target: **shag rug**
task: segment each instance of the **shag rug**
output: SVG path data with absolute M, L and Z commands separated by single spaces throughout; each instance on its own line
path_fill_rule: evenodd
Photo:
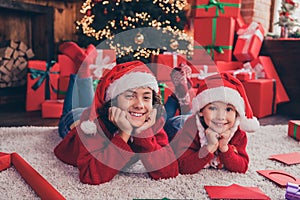
M 284 170 L 295 177 L 300 178 L 300 164 L 287 166 L 279 162 L 267 159 L 271 155 L 300 151 L 300 144 L 295 140 L 287 136 L 288 125 L 278 125 L 276 126 L 263 126 L 255 133 L 248 134 L 248 144 L 247 149 L 250 159 L 249 170 L 244 174 L 234 173 L 222 170 L 204 169 L 193 175 L 180 175 L 175 178 L 155 181 L 142 174 L 129 174 L 122 173 L 118 175 L 111 181 L 107 183 L 99 185 L 91 185 L 83 184 L 79 181 L 77 168 L 65 164 L 58 160 L 53 153 L 54 148 L 62 139 L 58 136 L 57 127 L 28 127 L 0 128 L 0 151 L 8 153 L 16 152 L 23 158 L 36 170 L 55 188 L 67 199 L 89 199 L 93 200 L 100 199 L 161 199 L 165 198 L 172 199 L 209 199 L 203 185 L 215 185 L 228 186 L 235 183 L 244 186 L 253 186 L 258 187 L 267 195 L 272 199 L 277 200 L 284 199 L 285 193 L 285 188 L 280 187 L 256 172 L 258 170 Z M 0 173 L 0 199 L 40 199 L 31 188 L 21 177 L 14 167 L 10 167 Z

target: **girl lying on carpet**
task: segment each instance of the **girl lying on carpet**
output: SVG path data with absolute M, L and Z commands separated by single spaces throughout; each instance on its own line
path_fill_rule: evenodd
M 178 175 L 178 165 L 172 149 L 169 145 L 167 136 L 163 129 L 164 122 L 163 111 L 164 111 L 158 91 L 158 85 L 156 80 L 146 65 L 138 61 L 123 63 L 116 66 L 101 78 L 99 83 L 91 106 L 82 113 L 79 123 L 68 132 L 63 139 L 54 150 L 55 155 L 61 160 L 66 163 L 75 166 L 79 169 L 79 177 L 81 182 L 91 184 L 100 184 L 112 180 L 116 174 L 131 167 L 138 162 L 142 164 L 146 172 L 151 178 L 156 179 L 175 177 Z
M 246 151 L 247 139 L 245 131 L 252 132 L 259 128 L 259 121 L 254 117 L 242 84 L 239 80 L 229 74 L 222 73 L 206 77 L 200 84 L 196 96 L 192 101 L 192 109 L 193 115 L 187 119 L 183 127 L 175 136 L 171 144 L 178 158 L 179 172 L 183 174 L 194 174 L 204 168 L 211 167 L 219 169 L 223 168 L 233 172 L 245 173 L 247 171 L 249 159 Z

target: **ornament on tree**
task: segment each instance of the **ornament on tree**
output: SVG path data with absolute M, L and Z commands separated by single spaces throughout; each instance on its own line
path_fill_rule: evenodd
M 170 46 L 173 50 L 177 50 L 179 46 L 179 44 L 177 40 L 173 39 L 171 39 L 170 42 Z
M 135 43 L 140 45 L 141 44 L 144 42 L 144 35 L 140 33 L 137 33 L 137 34 L 134 39 L 134 41 Z
M 92 13 L 90 9 L 89 8 L 86 12 L 87 17 L 88 16 L 91 16 L 91 12 Z
M 192 53 L 188 48 L 193 39 L 188 33 L 187 25 L 188 21 L 186 12 L 190 7 L 187 0 L 156 0 L 152 1 L 130 0 L 115 0 L 109 1 L 105 0 L 84 0 L 80 11 L 84 16 L 76 22 L 76 28 L 78 36 L 78 44 L 83 47 L 92 44 L 97 45 L 102 44 L 107 48 L 113 49 L 117 52 L 118 62 L 122 62 L 124 56 L 124 60 L 141 59 L 146 62 L 151 61 L 151 55 L 164 51 L 171 48 L 178 53 L 187 55 L 188 58 Z M 135 38 L 128 40 L 127 35 L 123 39 L 121 34 L 138 28 L 142 30 L 148 28 L 152 29 L 160 36 L 156 37 L 152 35 L 148 38 L 148 31 L 143 31 L 143 35 L 139 30 L 131 35 Z M 146 44 L 150 46 L 141 47 L 141 44 Z M 150 41 L 154 38 L 160 41 Z M 175 40 L 170 41 L 171 38 Z

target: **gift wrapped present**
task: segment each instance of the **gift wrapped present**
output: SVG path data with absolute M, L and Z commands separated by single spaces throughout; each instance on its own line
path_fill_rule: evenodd
M 289 136 L 299 141 L 300 141 L 300 130 L 299 125 L 300 127 L 300 120 L 290 120 L 288 124 L 288 136 Z
M 254 70 L 251 65 L 247 65 L 243 64 L 243 68 L 236 70 L 233 72 L 233 76 L 237 78 L 241 81 L 253 80 L 256 79 L 256 75 Z
M 237 60 L 242 61 L 250 61 L 258 57 L 263 41 L 264 37 L 264 30 L 261 24 L 256 22 L 253 22 L 246 27 L 247 28 L 242 28 L 237 31 L 238 36 L 233 53 L 233 54 Z
M 276 104 L 287 102 L 290 100 L 286 91 L 276 70 L 270 57 L 266 56 L 259 56 L 258 58 L 251 61 L 250 63 L 252 67 L 256 72 L 257 74 L 257 71 L 262 69 L 263 67 L 263 71 L 265 74 L 265 78 L 270 79 L 276 79 Z
M 210 55 L 212 60 L 217 61 L 232 61 L 232 48 L 234 37 L 234 29 L 235 23 L 233 18 L 198 18 L 194 20 L 194 39 L 196 42 L 196 46 L 194 43 L 194 51 L 193 60 L 198 60 L 197 51 L 206 50 L 207 54 Z
M 241 7 L 241 0 L 196 0 L 193 5 L 192 8 L 192 15 L 194 18 L 219 17 L 238 17 Z
M 27 85 L 26 98 L 26 111 L 41 110 L 41 104 L 47 99 L 57 99 L 58 87 L 58 83 L 60 68 L 59 64 L 53 61 L 47 63 L 46 61 L 38 60 L 29 60 L 28 63 Z
M 58 99 L 64 99 L 67 92 L 70 79 L 70 76 L 61 76 L 59 77 L 58 86 L 59 84 L 58 89 Z
M 235 31 L 237 32 L 241 29 L 245 29 L 243 28 L 247 27 L 247 25 L 244 20 L 242 16 L 241 15 L 240 13 L 238 16 L 238 17 L 235 18 Z
M 300 185 L 293 183 L 288 182 L 286 186 L 286 190 L 285 197 L 287 200 L 299 200 L 300 198 Z
M 42 104 L 42 118 L 60 118 L 62 114 L 63 110 L 63 108 L 64 100 L 45 100 Z
M 162 102 L 163 104 L 166 103 L 167 100 L 170 95 L 172 95 L 172 94 L 174 91 L 174 86 L 172 82 L 170 81 L 168 82 L 160 82 L 159 85 L 160 93 L 162 98 Z
M 10 154 L 5 153 L 1 152 L 0 153 L 0 173 L 3 169 L 4 170 L 10 167 L 11 165 L 11 158 Z
M 271 115 L 276 113 L 276 105 L 275 101 L 276 91 L 276 83 L 275 79 L 255 79 L 257 80 L 253 80 L 243 81 L 242 83 L 244 87 L 250 104 L 254 115 L 258 118 L 260 118 Z
M 243 69 L 238 70 L 233 72 L 233 75 L 238 79 L 241 81 L 253 80 L 256 79 L 255 72 L 253 71 L 248 70 L 243 68 Z
M 255 73 L 255 74 L 256 79 L 265 79 L 266 77 L 265 72 L 263 66 L 259 63 L 258 63 L 254 66 L 251 65 L 251 62 L 246 62 L 243 64 L 243 68 L 249 68 L 251 67 Z
M 186 56 L 177 53 L 169 52 L 165 52 L 165 53 L 157 55 L 155 55 L 152 57 L 152 61 L 151 66 L 149 66 L 151 70 L 154 74 L 155 75 L 157 80 L 162 82 L 169 81 L 171 80 L 170 75 L 172 68 L 177 67 L 182 63 L 186 64 L 187 63 L 186 58 Z
M 98 79 L 102 76 L 104 71 L 108 69 L 110 70 L 111 69 L 116 65 L 116 52 L 115 50 L 107 49 L 97 49 L 97 57 L 95 63 L 90 65 L 91 74 L 93 75 L 93 80 Z
M 215 62 L 217 66 L 219 72 L 229 71 L 233 71 L 238 70 L 243 68 L 243 62 L 237 61 L 217 61 Z
M 76 74 L 77 72 L 77 68 L 76 70 L 75 64 L 71 58 L 66 55 L 62 54 L 59 54 L 58 57 L 58 61 L 60 68 L 60 76 L 62 77 L 66 76 L 70 76 L 70 74 Z

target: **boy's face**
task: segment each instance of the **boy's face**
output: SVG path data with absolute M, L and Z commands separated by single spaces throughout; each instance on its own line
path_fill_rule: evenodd
M 200 116 L 203 116 L 206 125 L 216 132 L 221 133 L 228 130 L 234 126 L 237 114 L 235 107 L 230 104 L 228 104 L 221 102 L 217 101 L 209 104 L 204 107 L 199 113 Z
M 153 89 L 140 87 L 135 89 L 128 90 L 118 96 L 117 101 L 117 105 L 121 110 L 126 111 L 126 116 L 128 120 L 133 127 L 139 127 L 143 125 L 148 118 L 153 108 L 153 94 L 152 90 Z

